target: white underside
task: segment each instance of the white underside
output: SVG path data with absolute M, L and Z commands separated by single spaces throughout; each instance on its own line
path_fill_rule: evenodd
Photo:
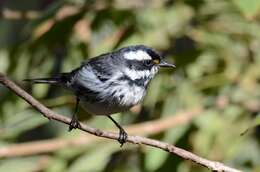
M 99 97 L 100 98 L 105 101 L 99 102 L 91 102 L 86 99 L 83 96 L 81 100 L 81 105 L 85 110 L 91 114 L 96 115 L 108 115 L 128 110 L 128 109 L 137 104 L 141 102 L 145 95 L 145 89 L 141 89 L 140 87 L 136 86 L 127 87 L 123 85 L 109 87 L 100 92 Z M 114 91 L 115 93 L 112 98 L 111 94 L 109 93 L 113 93 Z M 122 95 L 124 96 L 121 96 L 120 100 L 116 99 Z
M 109 105 L 109 103 L 107 102 L 93 103 L 80 101 L 82 102 L 80 103 L 83 109 L 87 111 L 89 113 L 93 115 L 109 115 L 125 111 L 132 107 L 125 106 L 113 105 Z

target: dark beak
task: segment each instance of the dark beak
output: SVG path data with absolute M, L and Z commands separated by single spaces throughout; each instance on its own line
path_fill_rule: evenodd
M 177 67 L 173 64 L 171 64 L 163 60 L 161 60 L 159 66 L 162 67 L 167 67 L 174 68 Z

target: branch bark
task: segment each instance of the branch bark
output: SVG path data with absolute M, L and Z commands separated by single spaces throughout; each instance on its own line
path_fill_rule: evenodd
M 242 171 L 227 166 L 222 163 L 205 159 L 194 154 L 190 152 L 167 143 L 156 140 L 143 137 L 139 136 L 128 136 L 127 142 L 135 144 L 142 144 L 161 149 L 165 151 L 183 158 L 184 159 L 189 160 L 195 163 L 206 167 L 211 170 L 215 171 L 228 172 L 240 172 Z M 69 125 L 70 119 L 66 117 L 52 111 L 43 105 L 22 89 L 9 79 L 6 75 L 0 73 L 0 82 L 12 91 L 18 96 L 22 98 L 30 104 L 34 108 L 38 111 L 43 114 L 43 116 L 51 120 L 55 120 L 63 123 Z M 111 132 L 104 131 L 90 127 L 81 123 L 78 129 L 79 129 L 93 135 L 100 137 L 116 140 L 119 136 L 118 134 Z
M 98 137 L 87 135 L 85 133 L 81 133 L 79 136 L 71 138 L 59 138 L 28 142 L 9 145 L 0 147 L 0 158 L 23 156 L 36 155 L 34 154 L 46 153 L 64 149 L 71 146 L 76 147 L 83 145 L 86 146 L 89 144 L 93 144 L 94 142 L 103 141 Z M 167 117 L 166 118 L 145 122 L 139 124 L 135 124 L 124 127 L 129 134 L 146 135 L 156 134 L 166 130 L 180 125 L 184 125 L 202 113 L 201 108 L 192 108 L 192 109 L 185 111 L 178 112 L 176 115 Z

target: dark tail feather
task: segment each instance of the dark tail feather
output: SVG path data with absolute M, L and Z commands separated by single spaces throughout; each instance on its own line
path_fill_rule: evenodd
M 28 82 L 35 84 L 61 84 L 66 83 L 66 82 L 68 79 L 67 75 L 68 77 L 68 75 L 64 73 L 65 74 L 62 74 L 59 76 L 54 77 L 50 78 L 41 78 L 27 79 L 22 80 Z
M 23 81 L 29 82 L 35 84 L 43 83 L 46 84 L 57 84 L 58 82 L 59 81 L 55 78 L 36 78 L 34 79 L 24 79 Z

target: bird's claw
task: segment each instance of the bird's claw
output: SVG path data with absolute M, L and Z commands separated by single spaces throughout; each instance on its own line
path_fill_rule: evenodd
M 122 147 L 125 142 L 126 144 L 126 142 L 128 135 L 123 129 L 120 129 L 119 134 L 118 142 L 122 145 L 119 146 Z
M 68 131 L 70 132 L 72 130 L 80 127 L 80 124 L 78 120 L 74 118 L 72 118 L 70 123 L 69 126 L 69 130 Z

